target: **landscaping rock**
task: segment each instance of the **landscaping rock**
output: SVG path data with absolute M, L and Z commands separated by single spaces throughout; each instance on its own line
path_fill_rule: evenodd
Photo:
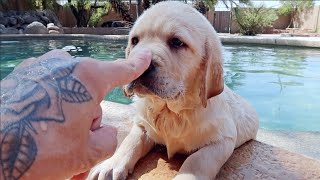
M 0 29 L 5 29 L 6 27 L 2 24 L 0 24 Z
M 16 16 L 17 12 L 12 10 L 8 10 L 10 11 L 7 11 L 6 16 L 9 17 Z
M 29 24 L 33 22 L 39 20 L 37 18 L 29 14 L 26 14 L 22 16 L 22 17 L 24 21 L 24 23 Z
M 4 34 L 19 34 L 19 33 L 18 29 L 12 27 L 8 27 L 8 28 L 3 29 L 1 33 Z
M 38 10 L 37 12 L 36 10 L 36 15 L 40 18 L 43 16 L 45 16 L 44 12 Z
M 10 18 L 4 17 L 2 18 L 0 18 L 0 24 L 2 24 L 6 26 L 8 25 L 9 19 Z
M 62 27 L 57 17 L 53 11 L 48 10 L 40 11 L 41 10 L 35 11 L 28 11 L 24 12 L 20 11 L 16 11 L 10 10 L 11 11 L 1 12 L 0 10 L 0 24 L 2 24 L 1 33 L 1 34 L 6 33 L 15 33 L 19 32 L 20 33 L 24 32 L 30 34 L 48 34 L 48 31 L 51 30 L 58 31 L 59 33 L 63 33 Z M 7 29 L 3 28 L 3 26 L 7 28 L 11 27 L 13 28 Z M 11 29 L 16 27 L 16 30 Z M 46 28 L 49 23 L 48 29 Z M 52 32 L 55 33 L 57 32 Z
M 46 28 L 49 30 L 53 30 L 60 31 L 60 28 L 56 26 L 51 26 Z
M 26 28 L 28 25 L 29 24 L 25 24 L 20 27 L 20 28 L 24 30 L 26 30 Z
M 46 16 L 41 16 L 40 18 L 42 22 L 43 21 L 45 26 L 46 25 L 49 23 L 50 23 L 49 17 L 48 19 Z
M 47 28 L 49 31 L 50 34 L 50 30 L 57 31 L 54 33 L 58 32 L 59 33 L 63 33 L 63 29 L 58 27 L 59 26 L 55 26 L 53 23 L 49 23 L 48 25 L 47 23 Z
M 21 27 L 24 23 L 24 21 L 22 17 L 21 16 L 17 16 L 16 18 L 17 22 L 16 26 L 19 27 Z
M 15 26 L 17 23 L 17 19 L 13 17 L 10 17 L 9 20 L 9 25 L 11 26 Z
M 54 23 L 48 23 L 47 26 L 47 28 L 54 26 L 55 26 Z
M 46 17 L 49 18 L 50 22 L 54 23 L 56 26 L 61 27 L 62 27 L 61 23 L 59 22 L 58 18 L 54 12 L 50 10 L 45 10 L 43 11 Z
M 60 34 L 60 32 L 55 30 L 49 30 L 49 34 Z
M 41 23 L 36 21 L 37 22 L 34 22 L 28 25 L 26 28 L 24 32 L 27 34 L 48 34 L 48 31 L 46 27 Z

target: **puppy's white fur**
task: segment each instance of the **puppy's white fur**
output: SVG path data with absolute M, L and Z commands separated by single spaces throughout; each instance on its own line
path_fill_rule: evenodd
M 110 177 L 114 179 L 123 179 L 133 170 L 134 166 L 139 159 L 148 153 L 155 143 L 166 145 L 169 159 L 176 153 L 184 153 L 191 154 L 183 164 L 175 179 L 213 179 L 230 156 L 235 148 L 247 141 L 255 138 L 258 128 L 258 119 L 256 111 L 242 98 L 230 90 L 223 82 L 221 44 L 215 31 L 206 18 L 190 6 L 177 2 L 161 2 L 147 10 L 136 22 L 130 34 L 127 52 L 128 57 L 132 51 L 137 51 L 142 48 L 152 49 L 153 59 L 158 64 L 159 79 L 154 82 L 159 84 L 163 83 L 167 86 L 155 85 L 160 92 L 167 98 L 162 98 L 157 95 L 157 91 L 153 92 L 143 87 L 136 87 L 133 92 L 140 97 L 136 102 L 137 112 L 133 128 L 113 156 L 94 168 L 89 175 L 88 179 L 106 179 Z M 184 42 L 187 46 L 180 48 L 173 48 L 167 43 L 175 36 Z M 139 43 L 134 46 L 131 42 L 132 37 L 139 37 Z

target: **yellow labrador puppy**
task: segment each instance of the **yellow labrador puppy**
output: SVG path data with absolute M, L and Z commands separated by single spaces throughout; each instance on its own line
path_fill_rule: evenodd
M 190 154 L 181 167 L 175 179 L 187 180 L 192 179 L 214 179 L 219 170 L 237 147 L 249 140 L 255 138 L 258 128 L 258 119 L 256 111 L 242 98 L 234 93 L 224 84 L 223 75 L 223 64 L 220 40 L 212 26 L 203 15 L 189 5 L 182 3 L 169 1 L 159 3 L 144 12 L 135 24 L 130 33 L 126 55 L 143 48 L 148 48 L 152 50 L 153 56 L 152 63 L 148 70 L 140 77 L 125 87 L 124 90 L 127 95 L 135 94 L 139 97 L 136 101 L 137 111 L 133 127 L 114 155 L 94 168 L 89 175 L 88 179 L 125 179 L 132 170 L 139 159 L 148 153 L 155 143 L 166 145 L 168 157 L 172 157 L 176 153 L 185 153 Z

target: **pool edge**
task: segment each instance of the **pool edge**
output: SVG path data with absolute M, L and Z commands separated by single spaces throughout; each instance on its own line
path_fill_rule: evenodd
M 267 45 L 290 46 L 307 47 L 316 48 L 320 48 L 320 37 L 284 37 L 280 35 L 266 35 L 248 36 L 244 36 L 232 34 L 228 34 L 218 33 L 218 35 L 222 43 L 237 44 L 254 44 Z M 57 39 L 61 38 L 66 39 L 64 38 L 71 39 L 87 39 L 100 40 L 104 39 L 104 40 L 108 39 L 115 40 L 127 40 L 128 35 L 103 35 L 81 34 L 4 34 L 0 34 L 0 40 L 15 40 L 20 39 L 37 38 L 46 39 L 53 38 Z

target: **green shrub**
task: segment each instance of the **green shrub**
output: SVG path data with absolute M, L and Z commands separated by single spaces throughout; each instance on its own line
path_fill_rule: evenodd
M 266 8 L 262 5 L 258 7 L 254 7 L 253 5 L 249 5 L 248 7 L 244 8 L 236 7 L 234 10 L 234 14 L 237 22 L 240 28 L 240 32 L 244 35 L 249 35 L 253 36 L 259 33 L 263 33 L 263 28 L 273 25 L 272 24 L 277 18 L 276 12 L 272 9 Z
M 289 0 L 291 1 L 285 0 L 280 0 L 280 2 L 282 5 L 279 9 L 278 7 L 277 13 L 280 15 L 290 15 L 290 22 L 288 26 L 289 27 L 297 28 L 297 26 L 294 22 L 294 20 L 297 14 L 303 10 L 312 8 L 314 5 L 314 0 Z

